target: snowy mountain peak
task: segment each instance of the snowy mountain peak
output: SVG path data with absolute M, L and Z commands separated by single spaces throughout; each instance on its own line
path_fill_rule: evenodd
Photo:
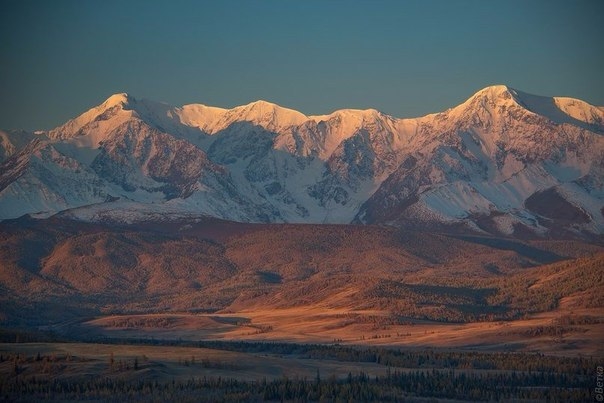
M 346 121 L 346 126 L 359 128 L 363 126 L 364 123 L 373 123 L 379 120 L 386 119 L 396 119 L 375 109 L 339 109 L 327 115 L 313 115 L 308 118 L 318 123 L 322 122 L 337 121 Z
M 289 125 L 294 125 L 301 124 L 308 120 L 307 116 L 295 110 L 283 107 L 273 103 L 262 100 L 259 100 L 243 106 L 235 108 L 235 110 L 241 110 L 246 112 L 248 116 L 254 119 L 260 118 L 271 117 L 275 120 L 278 120 L 280 124 Z
M 236 122 L 248 122 L 262 127 L 267 130 L 276 132 L 289 127 L 300 125 L 309 120 L 307 116 L 298 111 L 282 107 L 276 104 L 261 100 L 233 108 L 224 112 L 220 117 L 213 128 L 212 132 L 216 132 L 224 129 Z
M 509 87 L 505 85 L 494 85 L 482 89 L 477 92 L 471 97 L 466 101 L 469 103 L 480 101 L 484 102 L 487 101 L 493 104 L 499 105 L 504 104 L 512 104 L 517 103 L 518 99 L 518 91 Z
M 254 109 L 263 108 L 271 108 L 269 109 L 276 108 L 281 108 L 280 106 L 274 103 L 264 100 L 260 99 L 258 100 L 257 100 L 241 106 L 242 107 Z
M 561 123 L 565 120 L 561 115 L 561 111 L 555 106 L 553 98 L 534 95 L 520 91 L 504 85 L 493 85 L 480 90 L 473 95 L 466 101 L 448 112 L 450 117 L 464 121 L 472 121 L 472 124 L 489 125 L 490 122 L 499 120 L 510 114 L 514 114 L 518 118 L 522 115 L 528 114 L 538 117 L 544 117 L 556 123 Z
M 474 96 L 480 95 L 487 96 L 495 98 L 502 97 L 507 97 L 506 93 L 507 94 L 515 94 L 517 91 L 503 84 L 498 84 L 496 85 L 488 86 L 478 91 Z
M 100 105 L 100 109 L 108 109 L 117 106 L 123 106 L 128 105 L 129 102 L 135 99 L 131 97 L 126 93 L 117 93 L 112 95 L 108 98 Z
M 592 126 L 604 126 L 604 108 L 591 105 L 588 103 L 581 100 L 567 97 L 554 97 L 553 100 L 558 109 L 573 119 L 580 121 Z
M 604 229 L 604 110 L 577 99 L 536 96 L 502 85 L 494 85 L 476 92 L 464 103 L 446 111 L 413 119 L 398 119 L 373 109 L 341 109 L 327 115 L 311 116 L 262 100 L 229 109 L 193 104 L 177 107 L 120 93 L 43 136 L 0 133 L 0 219 L 44 211 L 46 215 L 70 208 L 100 203 L 109 210 L 124 209 L 116 200 L 147 206 L 159 215 L 173 210 L 243 221 L 348 223 L 355 222 L 409 226 L 444 225 L 465 226 L 473 230 L 511 235 L 528 231 L 538 233 L 602 234 Z M 29 148 L 32 138 L 45 140 Z
M 49 139 L 65 139 L 84 136 L 92 134 L 94 138 L 88 143 L 92 144 L 96 144 L 110 131 L 119 123 L 123 123 L 132 117 L 133 113 L 131 106 L 137 100 L 125 93 L 119 93 L 110 96 L 101 104 L 88 110 L 79 116 L 48 132 Z
M 174 109 L 173 113 L 178 116 L 181 123 L 190 127 L 196 127 L 207 133 L 212 133 L 213 129 L 215 125 L 227 111 L 227 109 L 216 107 L 208 106 L 201 104 L 188 104 Z
M 531 113 L 545 118 L 557 124 L 570 124 L 579 126 L 589 130 L 601 131 L 601 128 L 604 124 L 604 114 L 603 110 L 584 101 L 568 97 L 552 97 L 536 95 L 514 89 L 505 85 L 495 85 L 484 88 L 475 94 L 462 105 L 488 109 L 506 107 L 519 107 Z

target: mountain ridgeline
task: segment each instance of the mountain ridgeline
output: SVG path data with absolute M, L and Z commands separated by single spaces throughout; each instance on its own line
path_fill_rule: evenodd
M 242 222 L 333 223 L 387 224 L 406 228 L 439 229 L 522 237 L 600 237 L 604 230 L 604 109 L 576 99 L 532 95 L 500 85 L 482 89 L 456 108 L 414 119 L 398 119 L 373 110 L 340 110 L 324 116 L 309 116 L 262 100 L 228 110 L 196 104 L 178 107 L 118 94 L 63 125 L 47 132 L 0 132 L 0 219 L 11 219 L 27 214 L 42 218 L 57 214 L 78 220 L 132 222 L 206 216 Z

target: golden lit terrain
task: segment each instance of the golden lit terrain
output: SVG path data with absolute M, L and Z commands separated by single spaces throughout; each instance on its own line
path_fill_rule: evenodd
M 203 340 L 259 340 L 423 347 L 464 348 L 504 351 L 534 351 L 567 354 L 604 354 L 600 345 L 603 329 L 602 269 L 604 260 L 603 247 L 579 241 L 513 240 L 462 234 L 445 234 L 403 231 L 389 227 L 239 224 L 208 219 L 195 222 L 122 226 L 89 224 L 56 218 L 44 221 L 27 220 L 13 224 L 3 224 L 0 279 L 4 292 L 1 312 L 5 327 L 49 330 L 63 336 L 81 338 L 107 337 Z

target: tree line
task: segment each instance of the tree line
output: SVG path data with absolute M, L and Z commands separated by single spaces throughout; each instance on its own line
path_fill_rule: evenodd
M 372 377 L 362 372 L 339 379 L 333 376 L 323 379 L 318 372 L 315 379 L 283 378 L 258 381 L 242 381 L 230 378 L 208 377 L 183 381 L 160 382 L 147 379 L 129 380 L 112 377 L 62 378 L 55 379 L 4 377 L 0 380 L 0 398 L 8 401 L 96 399 L 118 401 L 126 400 L 149 401 L 209 402 L 224 401 L 293 401 L 297 402 L 314 401 L 410 401 L 421 398 L 436 398 L 470 400 L 524 400 L 580 402 L 590 399 L 589 383 L 581 375 L 535 372 L 457 373 L 450 370 L 413 371 L 409 372 L 394 370 L 383 376 Z

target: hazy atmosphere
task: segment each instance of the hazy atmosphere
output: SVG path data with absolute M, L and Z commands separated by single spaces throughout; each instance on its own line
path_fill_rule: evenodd
M 487 85 L 504 84 L 536 94 L 576 97 L 596 105 L 604 105 L 603 1 L 307 1 L 293 2 L 271 1 L 40 1 L 3 1 L 0 7 L 0 89 L 0 127 L 7 129 L 49 130 L 119 91 L 175 105 L 191 103 L 231 107 L 263 99 L 310 114 L 325 114 L 341 108 L 375 108 L 396 117 L 415 117 L 445 109 L 460 102 Z

